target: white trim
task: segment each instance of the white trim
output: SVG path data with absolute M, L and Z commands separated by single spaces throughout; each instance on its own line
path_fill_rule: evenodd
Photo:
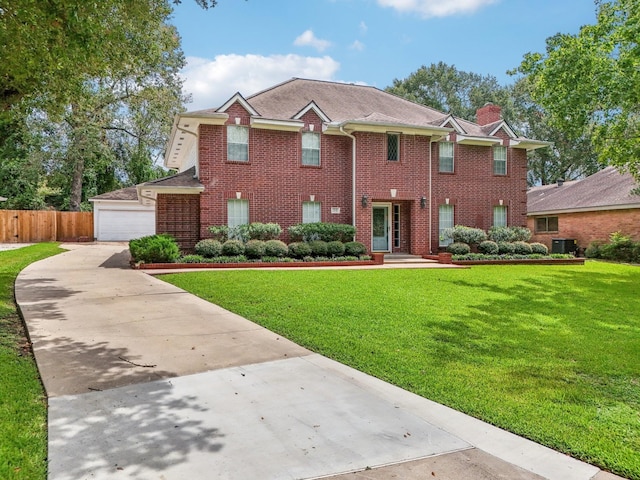
M 490 133 L 489 136 L 494 136 L 500 129 L 504 128 L 508 135 L 512 138 L 516 138 L 517 136 L 513 129 L 508 125 L 506 121 L 502 120 Z
M 226 110 L 230 108 L 233 104 L 237 102 L 246 110 L 252 115 L 258 116 L 260 115 L 248 102 L 239 92 L 235 93 L 226 103 L 216 110 L 218 112 L 226 112 Z
M 527 212 L 527 216 L 544 216 L 562 214 L 590 212 L 602 211 L 636 209 L 640 209 L 640 203 L 634 203 L 636 204 L 618 205 L 595 206 L 574 208 L 553 210 L 545 210 L 541 211 Z
M 328 130 L 333 126 L 342 127 L 346 131 L 350 133 L 357 132 L 384 133 L 392 132 L 410 135 L 435 136 L 441 137 L 454 131 L 453 129 L 434 126 L 415 126 L 403 124 L 391 123 L 385 123 L 347 120 L 341 124 L 331 124 L 327 125 Z
M 294 114 L 293 119 L 297 120 L 304 116 L 308 111 L 312 110 L 321 118 L 323 122 L 329 123 L 331 121 L 329 117 L 320 109 L 314 101 L 311 101 L 308 105 L 295 115 Z
M 446 123 L 451 123 L 456 132 L 460 134 L 466 134 L 466 132 L 459 123 L 458 123 L 453 115 L 449 114 L 445 119 L 439 126 L 445 128 Z
M 502 139 L 498 138 L 483 137 L 477 136 L 461 135 L 457 135 L 456 143 L 464 145 L 472 145 L 487 146 L 502 145 Z
M 255 128 L 272 130 L 289 131 L 299 131 L 304 127 L 304 123 L 300 121 L 284 120 L 267 119 L 263 118 L 251 117 L 251 127 Z
M 392 252 L 392 236 L 389 231 L 392 230 L 392 208 L 393 204 L 390 202 L 373 202 L 371 212 L 371 232 L 370 230 L 371 248 L 372 252 Z M 374 250 L 373 239 L 373 209 L 377 207 L 382 207 L 386 208 L 387 214 L 387 248 L 384 250 Z
M 520 149 L 525 149 L 529 151 L 550 146 L 552 146 L 553 142 L 542 141 L 538 140 L 528 139 L 524 139 L 512 138 L 509 142 L 509 146 Z

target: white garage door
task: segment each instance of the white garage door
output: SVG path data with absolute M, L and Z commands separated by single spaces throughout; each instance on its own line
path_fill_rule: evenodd
M 98 215 L 97 241 L 127 241 L 133 239 L 155 234 L 155 211 L 125 210 L 104 209 L 100 208 Z

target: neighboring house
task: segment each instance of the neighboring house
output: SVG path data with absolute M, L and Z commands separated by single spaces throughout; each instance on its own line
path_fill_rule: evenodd
M 526 225 L 526 196 L 527 150 L 545 147 L 549 143 L 518 137 L 501 116 L 500 107 L 490 104 L 478 110 L 478 124 L 469 122 L 367 86 L 295 78 L 246 98 L 238 93 L 218 108 L 180 114 L 176 116 L 164 164 L 180 174 L 138 186 L 139 196 L 156 201 L 157 231 L 173 234 L 184 249 L 191 249 L 199 239 L 208 237 L 209 225 L 235 225 L 253 222 L 277 222 L 285 229 L 300 222 L 328 222 L 354 224 L 358 230 L 356 238 L 371 251 L 427 254 L 447 245 L 440 237 L 441 229 L 459 224 L 487 229 L 493 225 Z
M 155 218 L 155 207 L 154 202 L 140 203 L 136 187 L 129 187 L 96 196 L 88 200 L 94 205 L 94 238 L 99 241 L 126 241 L 148 235 L 156 234 Z
M 608 241 L 610 233 L 619 231 L 640 241 L 640 196 L 631 193 L 638 186 L 630 174 L 620 174 L 615 167 L 608 167 L 584 179 L 530 188 L 528 192 L 528 226 L 534 234 L 532 241 L 537 241 L 545 244 L 551 248 L 553 239 L 575 239 L 579 248 L 587 248 L 592 241 Z

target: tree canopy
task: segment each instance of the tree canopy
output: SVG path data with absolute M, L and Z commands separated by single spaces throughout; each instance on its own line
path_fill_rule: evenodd
M 529 77 L 532 84 L 532 98 L 543 107 L 553 125 L 563 131 L 570 142 L 585 136 L 591 139 L 603 164 L 612 164 L 640 179 L 640 6 L 636 0 L 596 0 L 597 24 L 583 26 L 577 35 L 559 34 L 547 39 L 545 53 L 527 53 L 517 71 Z

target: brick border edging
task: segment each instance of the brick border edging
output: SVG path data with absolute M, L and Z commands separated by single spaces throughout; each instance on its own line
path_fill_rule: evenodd
M 582 265 L 585 263 L 585 259 L 581 258 L 576 258 L 574 259 L 529 259 L 497 260 L 453 260 L 452 263 L 456 265 L 506 265 L 527 264 L 550 265 L 573 265 L 571 264 Z

